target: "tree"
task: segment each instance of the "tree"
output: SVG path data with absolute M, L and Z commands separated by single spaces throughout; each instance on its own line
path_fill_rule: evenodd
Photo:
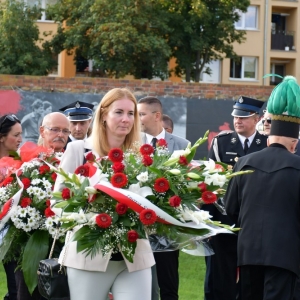
M 200 76 L 203 71 L 210 73 L 209 69 L 204 70 L 205 65 L 214 60 L 225 58 L 236 58 L 236 54 L 233 50 L 233 43 L 236 42 L 240 43 L 244 41 L 245 31 L 235 29 L 234 23 L 238 21 L 240 17 L 237 10 L 245 12 L 250 4 L 249 0 L 159 0 L 162 6 L 162 9 L 168 11 L 167 26 L 172 29 L 168 39 L 168 44 L 172 50 L 172 54 L 176 59 L 177 65 L 174 72 L 178 76 L 185 74 L 187 83 L 192 79 L 198 83 L 200 80 Z
M 146 78 L 150 79 L 157 76 L 163 79 L 168 77 L 168 62 L 171 52 L 171 50 L 167 43 L 166 35 L 168 31 L 164 18 L 165 11 L 156 10 L 156 1 L 146 0 L 124 0 L 120 1 L 102 0 L 61 0 L 49 10 L 55 20 L 61 24 L 58 33 L 52 41 L 49 46 L 58 51 L 65 49 L 71 51 L 74 49 L 82 56 L 88 59 L 93 59 L 98 68 L 106 71 L 107 75 L 121 77 L 128 74 L 134 75 L 135 78 Z
M 41 41 L 39 38 L 39 31 L 35 21 L 40 18 L 41 10 L 37 7 L 29 7 L 24 4 L 24 2 L 15 0 L 7 0 L 0 3 L 0 73 L 3 74 L 28 75 L 47 75 L 56 64 L 50 49 L 44 49 L 38 45 Z

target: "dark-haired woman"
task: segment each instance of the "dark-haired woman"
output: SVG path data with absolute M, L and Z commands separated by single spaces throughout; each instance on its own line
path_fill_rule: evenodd
M 0 118 L 0 158 L 8 156 L 10 151 L 16 151 L 22 143 L 22 128 L 19 119 L 15 115 L 11 114 L 7 114 Z M 4 299 L 11 300 L 17 300 L 17 291 L 14 271 L 16 266 L 15 262 L 11 261 L 12 262 L 7 262 L 3 264 L 6 273 L 7 279 L 8 294 L 6 295 Z

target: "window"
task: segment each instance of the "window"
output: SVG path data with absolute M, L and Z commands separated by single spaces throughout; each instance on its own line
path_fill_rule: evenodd
M 238 12 L 240 16 L 240 20 L 239 21 L 235 23 L 235 28 L 238 29 L 257 29 L 257 6 L 249 6 L 248 9 L 249 10 L 245 13 L 240 12 L 242 11 L 236 11 Z
M 231 59 L 230 62 L 230 78 L 239 79 L 247 79 L 245 80 L 252 79 L 256 79 L 257 67 L 257 58 L 253 57 L 240 57 L 236 60 Z
M 58 1 L 56 0 L 24 0 L 24 1 L 27 5 L 32 7 L 33 6 L 37 6 L 43 9 L 40 20 L 44 21 L 49 20 L 51 20 L 51 18 L 47 17 L 46 12 L 44 11 L 47 7 L 48 5 L 52 5 L 56 3 Z

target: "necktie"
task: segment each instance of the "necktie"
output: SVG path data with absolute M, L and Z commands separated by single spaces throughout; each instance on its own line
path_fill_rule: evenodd
M 244 145 L 244 152 L 246 155 L 249 148 L 248 145 L 248 141 L 250 140 L 246 139 L 245 138 Z
M 151 144 L 155 150 L 156 148 L 157 138 L 153 137 L 152 142 L 151 140 Z

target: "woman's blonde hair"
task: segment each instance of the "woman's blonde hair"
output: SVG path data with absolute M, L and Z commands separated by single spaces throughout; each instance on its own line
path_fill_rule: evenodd
M 106 129 L 106 125 L 103 119 L 104 116 L 108 113 L 110 105 L 116 101 L 126 98 L 134 103 L 134 123 L 132 128 L 129 134 L 125 138 L 123 146 L 124 151 L 126 149 L 135 148 L 134 142 L 141 142 L 140 131 L 140 125 L 138 113 L 137 108 L 137 101 L 134 95 L 129 89 L 125 88 L 114 88 L 106 93 L 102 99 L 96 110 L 93 124 L 91 137 L 93 144 L 93 149 L 101 156 L 107 155 L 110 150 L 110 145 L 109 147 Z

